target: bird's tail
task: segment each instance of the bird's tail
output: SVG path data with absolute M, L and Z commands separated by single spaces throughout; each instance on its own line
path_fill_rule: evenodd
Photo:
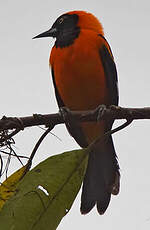
M 83 184 L 81 199 L 81 213 L 84 214 L 88 213 L 95 205 L 96 203 L 99 214 L 103 214 L 106 210 L 109 204 L 111 196 L 111 194 L 116 195 L 119 193 L 120 182 L 119 164 L 118 166 L 117 158 L 114 147 L 111 135 L 109 138 L 99 145 L 95 145 L 94 149 L 92 151 L 89 155 L 89 159 L 87 168 Z

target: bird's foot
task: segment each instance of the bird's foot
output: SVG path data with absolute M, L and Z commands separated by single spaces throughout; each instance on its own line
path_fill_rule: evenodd
M 66 107 L 60 107 L 59 111 L 63 119 L 66 126 L 70 126 L 70 124 L 73 125 L 74 123 L 78 123 L 77 122 L 73 116 L 70 109 Z
M 81 127 L 80 122 L 78 122 L 72 114 L 72 112 L 66 107 L 61 107 L 59 111 L 61 115 L 63 118 L 65 124 L 71 136 L 73 136 L 76 140 L 76 141 L 79 145 L 83 147 L 87 147 L 88 144 L 85 136 L 84 135 L 83 131 Z
M 99 105 L 95 110 L 96 115 L 97 113 L 97 121 L 98 121 L 102 120 L 107 111 L 107 107 L 103 104 L 101 105 Z
M 75 118 L 72 114 L 71 110 L 69 108 L 65 107 L 61 107 L 59 111 L 61 115 L 63 118 L 65 124 L 67 128 L 70 128 L 76 130 L 76 132 L 81 129 L 80 124 Z

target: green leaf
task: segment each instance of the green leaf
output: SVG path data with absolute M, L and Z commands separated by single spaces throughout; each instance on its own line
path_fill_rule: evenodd
M 69 211 L 76 196 L 80 188 L 84 175 L 86 168 L 88 157 L 85 149 L 76 150 L 53 156 L 49 158 L 42 162 L 29 172 L 26 175 L 20 182 L 17 187 L 17 191 L 15 195 L 9 199 L 3 207 L 0 213 L 0 223 L 1 229 L 10 230 L 37 230 L 46 229 L 55 230 L 63 217 Z M 43 187 L 48 192 L 48 196 L 45 192 L 38 188 L 39 185 Z

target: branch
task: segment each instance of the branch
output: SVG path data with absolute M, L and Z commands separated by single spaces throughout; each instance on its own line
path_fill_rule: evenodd
M 21 130 L 24 130 L 24 128 L 29 127 L 44 125 L 48 128 L 42 135 L 39 139 L 34 148 L 28 160 L 25 173 L 28 171 L 32 164 L 32 161 L 40 144 L 41 144 L 46 135 L 52 130 L 55 125 L 65 123 L 68 121 L 61 111 L 63 111 L 63 107 L 59 113 L 42 115 L 40 114 L 33 114 L 33 116 L 23 117 L 8 117 L 4 116 L 0 121 L 0 152 L 8 154 L 8 157 L 6 165 L 6 174 L 7 170 L 9 164 L 11 155 L 15 155 L 21 163 L 20 156 L 17 156 L 11 145 L 15 144 L 13 137 Z M 124 108 L 112 105 L 107 107 L 104 105 L 99 105 L 96 109 L 87 111 L 70 111 L 65 107 L 64 111 L 67 111 L 68 115 L 74 119 L 69 119 L 69 122 L 91 122 L 95 121 L 106 120 L 106 122 L 110 120 L 121 119 L 126 119 L 127 121 L 122 125 L 114 129 L 107 132 L 102 136 L 96 139 L 91 146 L 91 147 L 96 144 L 102 141 L 110 135 L 124 128 L 131 123 L 134 119 L 150 119 L 150 108 Z M 0 154 L 1 167 L 0 172 L 0 177 L 2 173 L 3 162 Z
M 47 114 L 43 115 L 39 114 L 33 114 L 33 116 L 23 117 L 15 118 L 17 117 L 6 117 L 4 116 L 0 121 L 0 131 L 2 131 L 12 129 L 18 129 L 22 130 L 27 127 L 29 127 L 41 125 L 45 125 L 46 127 L 51 126 L 52 123 L 55 127 L 55 125 L 64 123 L 64 119 L 60 113 L 57 113 L 53 114 Z M 144 108 L 124 108 L 112 105 L 108 107 L 107 107 L 104 112 L 101 118 L 101 119 L 105 120 L 106 119 L 124 119 L 128 120 L 143 119 L 150 119 L 150 107 Z M 97 121 L 98 114 L 99 112 L 99 107 L 98 109 L 86 111 L 71 111 L 71 114 L 77 121 L 82 122 L 87 122 Z

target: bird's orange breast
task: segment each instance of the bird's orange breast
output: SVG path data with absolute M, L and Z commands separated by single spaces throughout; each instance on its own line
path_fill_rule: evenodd
M 99 104 L 108 104 L 109 99 L 108 92 L 106 85 L 106 80 L 104 71 L 102 63 L 100 56 L 99 51 L 104 42 L 98 35 L 98 34 L 92 31 L 81 30 L 80 35 L 74 42 L 73 44 L 67 47 L 63 48 L 59 48 L 53 47 L 50 58 L 50 64 L 54 71 L 55 83 L 61 98 L 65 105 L 72 110 L 88 110 L 96 108 Z M 89 142 L 93 140 L 97 136 L 100 131 L 104 132 L 104 124 L 102 123 L 98 125 L 97 123 L 95 124 L 91 123 L 87 129 L 87 124 L 83 124 L 83 128 L 89 137 Z

